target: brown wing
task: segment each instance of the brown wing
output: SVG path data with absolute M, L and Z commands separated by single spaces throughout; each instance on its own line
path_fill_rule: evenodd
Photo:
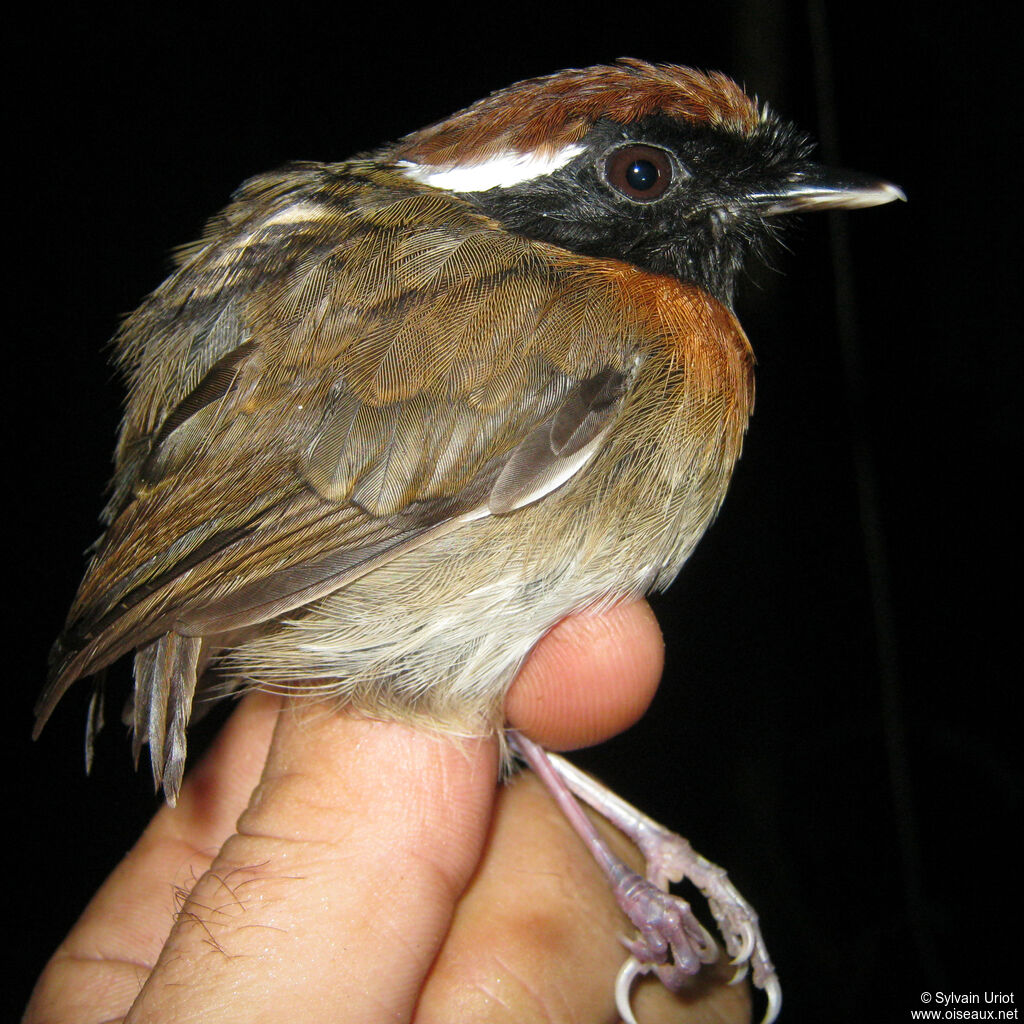
M 614 281 L 583 276 L 558 250 L 506 234 L 453 199 L 363 164 L 302 168 L 251 182 L 165 284 L 127 321 L 119 347 L 132 384 L 119 449 L 110 520 L 54 652 L 51 680 L 38 705 L 39 728 L 70 683 L 138 647 L 137 692 L 163 705 L 156 720 L 150 708 L 149 736 L 163 735 L 167 679 L 190 700 L 199 645 L 177 641 L 261 622 L 322 596 L 396 552 L 476 515 L 509 512 L 557 486 L 582 465 L 617 409 L 636 359 L 620 333 L 608 330 L 622 304 Z

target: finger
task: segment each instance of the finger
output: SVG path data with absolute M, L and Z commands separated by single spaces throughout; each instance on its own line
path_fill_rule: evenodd
M 557 1020 L 617 1022 L 613 993 L 615 977 L 627 954 L 618 939 L 630 926 L 617 907 L 602 873 L 534 775 L 526 772 L 504 788 L 498 799 L 493 827 L 482 866 L 460 904 L 450 934 L 427 981 L 414 1024 L 539 1024 Z M 735 969 L 724 963 L 720 971 L 705 969 L 677 996 L 656 981 L 639 983 L 634 1003 L 638 1019 L 648 1024 L 697 1022 L 731 1024 L 749 1021 L 750 1003 L 747 987 L 727 985 Z M 594 815 L 614 851 L 636 870 L 643 870 L 640 854 L 622 835 Z
M 646 600 L 619 604 L 598 614 L 584 613 L 561 621 L 535 648 L 508 695 L 505 709 L 509 723 L 548 749 L 566 750 L 598 743 L 634 724 L 648 708 L 660 680 L 664 659 L 664 644 L 658 623 Z
M 243 700 L 202 760 L 187 776 L 176 808 L 162 807 L 137 843 L 102 886 L 41 974 L 26 1012 L 25 1021 L 73 1020 L 80 1024 L 121 1019 L 136 998 L 171 929 L 181 897 L 207 869 L 234 827 L 261 775 L 280 706 L 280 699 L 254 693 Z
M 156 966 L 127 1020 L 201 1020 L 208 1022 L 267 1019 L 268 1013 L 311 1022 L 409 1019 L 422 982 L 448 930 L 454 908 L 480 858 L 495 792 L 496 744 L 482 740 L 457 741 L 405 726 L 365 721 L 300 701 L 290 703 L 280 716 L 263 777 L 237 828 L 187 899 Z
M 25 1020 L 47 1019 L 58 1006 L 79 1022 L 123 1017 L 155 963 L 186 892 L 209 868 L 215 853 L 234 830 L 234 826 L 260 776 L 280 704 L 276 699 L 253 693 L 244 700 L 202 762 L 187 775 L 177 807 L 161 809 L 138 844 L 106 882 L 41 975 Z M 615 695 L 615 685 L 625 679 L 625 694 L 652 689 L 661 663 L 660 635 L 645 603 L 610 610 L 607 623 L 566 621 L 539 644 L 516 691 L 520 693 L 521 721 L 537 721 L 536 733 L 561 734 L 566 746 L 596 738 L 594 727 L 571 727 L 574 698 L 587 708 L 586 679 L 598 676 L 592 690 L 600 696 L 604 679 L 612 691 L 611 705 L 630 706 Z M 593 662 L 603 656 L 618 660 L 619 667 L 602 676 Z M 648 651 L 631 660 L 622 653 L 638 643 Z M 567 677 L 565 692 L 584 690 L 583 695 L 565 700 L 559 673 Z M 633 678 L 641 681 L 631 692 Z

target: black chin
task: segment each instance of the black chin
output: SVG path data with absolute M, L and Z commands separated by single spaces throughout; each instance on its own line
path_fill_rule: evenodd
M 573 190 L 573 202 L 567 202 L 565 187 L 552 176 L 550 181 L 532 181 L 521 186 L 462 194 L 462 198 L 512 232 L 528 238 L 539 240 L 582 255 L 625 262 L 650 272 L 670 276 L 696 285 L 731 307 L 736 279 L 749 252 L 765 248 L 760 234 L 771 235 L 773 229 L 756 216 L 748 226 L 725 220 L 719 210 L 702 216 L 682 216 L 683 211 L 642 206 L 595 193 L 584 187 Z

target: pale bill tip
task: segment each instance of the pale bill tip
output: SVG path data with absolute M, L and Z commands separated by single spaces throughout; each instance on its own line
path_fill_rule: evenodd
M 897 185 L 883 181 L 864 180 L 861 175 L 851 176 L 846 181 L 838 177 L 832 181 L 808 179 L 797 182 L 789 186 L 781 193 L 765 197 L 769 204 L 767 211 L 768 215 L 836 209 L 860 209 L 883 205 L 896 201 L 906 201 L 906 195 Z
M 906 201 L 906 196 L 903 190 L 894 184 L 880 180 L 876 185 L 847 193 L 845 208 L 859 208 L 882 205 L 895 201 Z
M 888 197 L 881 200 L 880 204 L 890 202 L 895 200 L 904 201 L 908 201 L 905 192 L 899 187 L 894 184 L 887 182 L 880 182 L 880 188 Z

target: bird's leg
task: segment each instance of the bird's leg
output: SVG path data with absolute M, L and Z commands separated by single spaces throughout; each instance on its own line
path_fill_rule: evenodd
M 737 971 L 734 982 L 741 980 L 750 966 L 755 986 L 765 991 L 769 1001 L 764 1023 L 775 1021 L 781 1006 L 781 988 L 759 929 L 757 914 L 731 883 L 724 870 L 696 853 L 687 840 L 668 830 L 560 756 L 548 752 L 520 733 L 508 732 L 511 746 L 543 781 L 608 878 L 620 907 L 640 933 L 637 939 L 622 940 L 632 954 L 621 969 L 616 989 L 617 1006 L 626 1024 L 636 1024 L 629 1005 L 630 986 L 638 975 L 653 970 L 668 988 L 678 990 L 686 977 L 717 957 L 717 947 L 685 901 L 667 892 L 669 883 L 689 879 L 707 899 Z M 646 862 L 646 878 L 641 878 L 614 856 L 574 797 L 584 801 L 637 844 Z

